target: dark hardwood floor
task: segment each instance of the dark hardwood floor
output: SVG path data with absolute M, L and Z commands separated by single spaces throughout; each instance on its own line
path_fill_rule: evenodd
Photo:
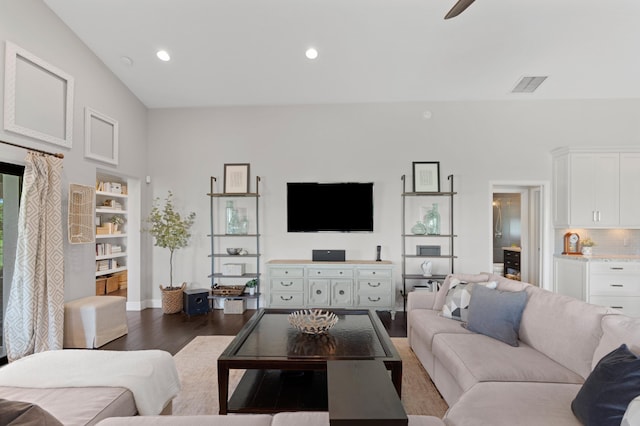
M 164 350 L 174 355 L 195 337 L 202 335 L 236 335 L 246 322 L 255 314 L 256 310 L 248 310 L 241 314 L 225 314 L 219 309 L 213 311 L 208 314 L 188 317 L 182 313 L 167 315 L 163 314 L 162 309 L 154 308 L 141 311 L 133 311 L 127 312 L 127 317 L 129 332 L 124 336 L 104 345 L 99 349 L 108 350 L 134 350 L 157 349 Z M 391 320 L 390 312 L 381 311 L 377 313 L 391 337 L 406 337 L 406 324 L 404 312 L 397 312 L 395 320 Z

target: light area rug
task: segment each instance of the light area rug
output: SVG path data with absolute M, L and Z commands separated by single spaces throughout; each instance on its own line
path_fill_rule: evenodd
M 182 385 L 182 389 L 173 402 L 173 415 L 191 415 L 218 414 L 217 369 L 217 359 L 235 336 L 198 336 L 174 356 L 178 372 Z M 435 388 L 428 375 L 409 346 L 406 338 L 391 338 L 401 357 L 403 362 L 402 401 L 407 413 L 415 415 L 430 415 L 442 418 L 448 406 Z M 229 381 L 230 395 L 242 377 L 244 370 L 231 370 Z

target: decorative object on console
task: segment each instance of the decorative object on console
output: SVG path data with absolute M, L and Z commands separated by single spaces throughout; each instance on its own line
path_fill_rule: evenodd
M 580 245 L 580 237 L 577 233 L 571 232 L 567 232 L 564 236 L 564 250 L 561 254 L 568 255 L 578 255 L 582 254 L 579 249 Z
M 346 258 L 345 250 L 312 250 L 312 261 L 339 261 L 343 262 Z
M 593 246 L 597 245 L 596 244 L 591 238 L 587 237 L 582 240 L 580 246 L 581 244 L 581 253 L 585 256 L 591 256 L 593 253 Z
M 440 192 L 440 162 L 413 162 L 413 192 L 419 193 L 422 192 Z
M 307 310 L 294 311 L 287 317 L 290 324 L 303 333 L 308 334 L 320 334 L 325 333 L 335 325 L 338 321 L 338 317 L 332 312 L 319 309 L 313 309 Z
M 426 229 L 426 234 L 431 235 L 440 235 L 440 227 L 441 219 L 440 215 L 438 211 L 438 206 L 437 202 L 432 204 L 432 209 L 428 211 L 424 218 L 424 222 Z
M 147 231 L 155 238 L 155 246 L 170 249 L 169 285 L 165 288 L 161 285 L 163 305 L 163 312 L 167 314 L 180 312 L 182 309 L 182 291 L 185 286 L 184 282 L 181 287 L 173 287 L 173 257 L 174 251 L 187 246 L 191 235 L 189 231 L 194 222 L 195 214 L 193 211 L 184 218 L 176 211 L 173 202 L 173 194 L 169 190 L 162 209 L 158 204 L 159 198 L 155 199 L 151 212 L 146 221 L 152 226 L 144 231 Z
M 250 165 L 245 163 L 240 164 L 224 164 L 224 183 L 223 192 L 226 194 L 245 194 L 249 193 L 249 175 Z
M 377 245 L 376 250 L 376 261 L 379 262 L 382 260 L 381 257 L 381 246 L 379 245 Z

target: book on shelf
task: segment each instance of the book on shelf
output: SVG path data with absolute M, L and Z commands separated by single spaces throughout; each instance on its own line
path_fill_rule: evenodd
M 96 191 L 123 195 L 127 195 L 127 186 L 119 182 L 108 182 L 96 181 Z
M 105 260 L 100 260 L 96 262 L 96 271 L 100 272 L 109 270 L 114 269 L 118 267 L 118 263 L 116 259 L 103 259 Z

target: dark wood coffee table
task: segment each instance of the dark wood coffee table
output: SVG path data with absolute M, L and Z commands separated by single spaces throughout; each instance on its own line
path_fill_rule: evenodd
M 288 324 L 287 317 L 294 310 L 274 309 L 260 309 L 247 323 L 218 359 L 218 383 L 220 414 L 235 413 L 270 413 L 302 410 L 327 411 L 327 384 L 326 380 L 327 360 L 380 360 L 391 373 L 391 379 L 398 395 L 401 396 L 402 368 L 401 359 L 382 323 L 374 311 L 364 310 L 331 309 L 339 318 L 338 323 L 326 334 L 318 336 L 304 335 Z M 240 369 L 247 370 L 231 398 L 228 394 L 229 369 Z

